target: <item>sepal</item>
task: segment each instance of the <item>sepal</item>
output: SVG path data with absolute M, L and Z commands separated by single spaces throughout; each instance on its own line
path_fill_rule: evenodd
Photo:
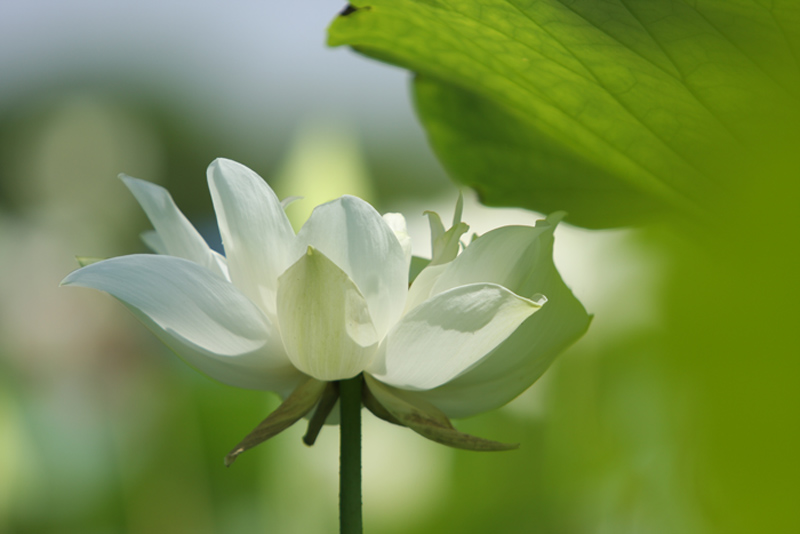
M 265 419 L 237 445 L 225 458 L 225 465 L 230 466 L 241 453 L 254 447 L 276 435 L 288 428 L 311 411 L 321 398 L 327 386 L 326 382 L 310 378 L 295 389 L 278 408 Z
M 364 403 L 371 412 L 380 418 L 393 423 L 402 425 L 435 442 L 455 448 L 476 451 L 495 451 L 510 450 L 518 448 L 520 444 L 507 444 L 484 439 L 460 432 L 454 428 L 452 424 L 445 414 L 430 404 L 420 399 L 402 398 L 385 385 L 365 373 L 364 377 L 367 391 L 363 395 Z
M 366 375 L 362 385 L 362 403 L 371 413 L 380 419 L 395 425 L 406 426 L 392 415 L 378 400 L 369 387 L 367 383 L 368 378 L 373 381 L 375 381 Z
M 315 442 L 323 425 L 324 425 L 336 404 L 339 399 L 339 393 L 338 382 L 328 382 L 326 387 L 323 392 L 312 417 L 309 422 L 306 433 L 303 438 L 303 442 L 308 446 L 312 446 Z

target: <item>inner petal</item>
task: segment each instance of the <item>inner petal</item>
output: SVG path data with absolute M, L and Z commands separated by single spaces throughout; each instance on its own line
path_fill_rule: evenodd
M 322 253 L 309 246 L 306 253 L 278 279 L 277 303 L 278 319 L 282 338 L 289 358 L 296 367 L 305 373 L 320 380 L 329 381 L 351 378 L 365 369 L 372 361 L 379 338 L 372 321 L 366 300 L 350 277 Z
M 317 207 L 298 234 L 298 241 L 304 245 L 310 245 L 321 252 L 346 273 L 366 300 L 373 323 L 379 335 L 383 336 L 402 314 L 408 289 L 408 265 L 401 245 L 391 228 L 371 205 L 355 197 L 345 196 Z

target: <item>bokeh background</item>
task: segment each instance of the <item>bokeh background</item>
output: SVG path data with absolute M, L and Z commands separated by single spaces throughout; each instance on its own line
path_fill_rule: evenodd
M 216 157 L 234 158 L 259 172 L 280 194 L 306 196 L 289 210 L 298 225 L 314 205 L 344 193 L 361 195 L 382 210 L 406 214 L 417 254 L 430 254 L 423 210 L 433 209 L 450 218 L 458 192 L 431 154 L 409 101 L 407 73 L 325 45 L 325 27 L 344 5 L 339 0 L 158 2 L 32 1 L 0 1 L 0 533 L 332 533 L 337 531 L 338 428 L 329 426 L 312 449 L 301 444 L 302 424 L 249 452 L 227 470 L 221 458 L 278 403 L 274 394 L 233 389 L 199 375 L 166 350 L 112 298 L 97 292 L 56 286 L 76 265 L 74 255 L 105 257 L 145 251 L 137 235 L 149 228 L 145 217 L 116 175 L 121 172 L 165 185 L 185 213 L 213 244 L 218 242 L 204 168 Z M 664 252 L 664 228 L 589 232 L 564 225 L 556 234 L 556 260 L 562 275 L 595 318 L 588 334 L 563 356 L 534 387 L 503 409 L 456 423 L 465 432 L 523 445 L 517 452 L 484 454 L 450 450 L 364 414 L 365 521 L 368 533 L 691 533 L 708 531 L 714 505 L 694 495 L 695 478 L 707 475 L 693 456 L 693 386 L 675 378 L 665 316 L 676 303 L 675 260 Z M 482 208 L 467 190 L 464 219 L 479 233 L 503 223 L 533 223 L 536 213 Z

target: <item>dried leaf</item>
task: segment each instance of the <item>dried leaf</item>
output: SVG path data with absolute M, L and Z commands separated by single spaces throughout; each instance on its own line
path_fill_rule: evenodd
M 402 398 L 386 385 L 365 374 L 365 381 L 373 399 L 395 419 L 424 437 L 441 444 L 456 448 L 477 451 L 492 451 L 509 450 L 518 448 L 519 444 L 506 444 L 477 437 L 462 433 L 455 429 L 445 414 L 427 402 L 416 399 Z M 369 409 L 381 418 L 385 418 L 368 405 Z M 369 396 L 365 396 L 365 405 Z
M 306 445 L 311 446 L 315 443 L 317 437 L 321 429 L 339 398 L 339 394 L 338 385 L 333 382 L 329 382 L 323 392 L 316 409 L 310 421 L 305 435 L 302 440 Z
M 311 378 L 297 387 L 286 399 L 282 404 L 265 419 L 232 450 L 225 458 L 225 465 L 230 466 L 241 453 L 267 440 L 293 425 L 297 421 L 304 416 L 315 406 L 322 396 L 327 384 L 328 383 Z

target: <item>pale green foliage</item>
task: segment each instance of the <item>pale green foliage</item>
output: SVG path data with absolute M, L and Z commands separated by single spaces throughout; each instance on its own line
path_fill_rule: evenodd
M 544 212 L 566 209 L 572 222 L 596 228 L 640 221 L 665 211 L 699 212 L 726 187 L 727 176 L 756 159 L 760 148 L 774 141 L 769 135 L 774 124 L 798 121 L 797 105 L 800 94 L 800 12 L 795 1 L 707 0 L 702 2 L 638 0 L 519 0 L 445 1 L 413 0 L 353 1 L 356 11 L 335 20 L 330 29 L 329 44 L 351 46 L 361 53 L 414 70 L 416 106 L 434 149 L 453 177 L 476 189 L 487 204 L 521 206 Z

